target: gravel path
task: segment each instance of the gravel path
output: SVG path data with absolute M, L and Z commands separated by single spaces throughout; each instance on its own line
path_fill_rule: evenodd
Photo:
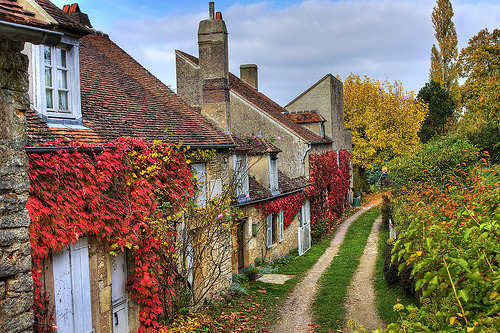
M 345 234 L 351 223 L 367 210 L 379 204 L 381 202 L 376 202 L 368 206 L 363 207 L 353 215 L 345 220 L 337 229 L 331 244 L 313 267 L 308 272 L 301 282 L 298 284 L 285 303 L 281 311 L 281 319 L 270 328 L 270 332 L 275 333 L 314 332 L 313 321 L 310 306 L 317 289 L 317 281 L 338 251 L 338 249 L 344 238 Z
M 373 225 L 372 229 L 355 275 L 349 286 L 346 304 L 347 313 L 346 318 L 348 320 L 354 317 L 366 329 L 370 331 L 383 326 L 383 324 L 378 314 L 375 302 L 375 292 L 373 278 L 375 272 L 375 268 L 377 253 L 377 248 L 379 236 L 379 231 L 381 224 L 381 217 Z

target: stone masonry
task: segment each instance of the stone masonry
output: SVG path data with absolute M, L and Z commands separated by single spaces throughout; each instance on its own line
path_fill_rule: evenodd
M 32 332 L 33 326 L 33 284 L 31 274 L 31 252 L 29 232 L 30 218 L 25 207 L 28 197 L 29 186 L 28 169 L 28 159 L 25 151 L 26 143 L 25 129 L 26 125 L 25 112 L 29 106 L 28 91 L 28 58 L 21 52 L 25 43 L 4 40 L 0 40 L 0 193 L 0 333 Z

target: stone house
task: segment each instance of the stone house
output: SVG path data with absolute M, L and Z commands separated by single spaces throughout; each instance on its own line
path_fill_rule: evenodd
M 267 162 L 247 163 L 249 176 L 254 176 L 253 190 L 250 182 L 250 193 L 266 193 L 265 197 L 255 197 L 250 194 L 249 200 L 239 203 L 246 215 L 234 236 L 234 243 L 239 244 L 238 252 L 233 259 L 233 270 L 252 263 L 255 259 L 274 260 L 286 254 L 292 249 L 299 248 L 299 254 L 304 253 L 310 246 L 309 204 L 307 200 L 288 228 L 283 229 L 283 213 L 263 217 L 258 207 L 263 204 L 304 190 L 309 176 L 309 155 L 333 150 L 344 149 L 351 151 L 350 132 L 343 128 L 342 83 L 329 75 L 294 100 L 288 110 L 280 106 L 258 90 L 258 74 L 256 65 L 241 65 L 239 78 L 229 72 L 228 43 L 228 32 L 221 13 L 214 11 L 214 3 L 210 2 L 209 19 L 200 21 L 198 35 L 199 57 L 176 50 L 177 94 L 208 118 L 221 129 L 233 133 L 235 137 L 244 138 L 252 136 L 274 140 L 273 144 L 279 149 L 279 154 L 267 154 Z M 240 159 L 248 162 L 251 158 L 243 157 Z M 289 188 L 290 192 L 282 191 L 282 188 Z M 284 181 L 278 185 L 272 181 Z
M 28 159 L 25 151 L 26 143 L 25 129 L 26 125 L 25 113 L 29 107 L 28 94 L 28 58 L 21 53 L 25 43 L 52 45 L 58 44 L 62 35 L 53 31 L 49 22 L 35 14 L 36 6 L 26 9 L 15 0 L 4 0 L 0 5 L 0 79 L 1 83 L 0 96 L 0 331 L 5 333 L 16 332 L 30 332 L 33 328 L 33 282 L 31 276 L 31 251 L 28 228 L 31 222 L 25 206 L 28 196 L 29 185 L 28 174 Z
M 114 43 L 103 33 L 93 29 L 88 16 L 81 12 L 77 4 L 65 6 L 62 11 L 47 0 L 18 1 L 26 6 L 36 6 L 36 15 L 47 21 L 47 25 L 59 39 L 46 45 L 39 45 L 34 41 L 25 45 L 23 52 L 31 63 L 25 69 L 30 75 L 26 112 L 27 128 L 27 152 L 40 154 L 51 153 L 55 149 L 39 145 L 59 139 L 65 142 L 91 143 L 101 145 L 120 137 L 135 137 L 150 141 L 157 140 L 201 150 L 214 149 L 216 153 L 212 161 L 193 161 L 192 168 L 196 170 L 201 178 L 200 191 L 196 199 L 200 203 L 221 191 L 223 184 L 229 184 L 231 157 L 236 146 L 232 138 L 218 128 L 185 102 Z M 138 316 L 139 308 L 130 298 L 125 286 L 127 275 L 131 273 L 132 253 L 120 253 L 112 259 L 106 245 L 91 234 L 83 236 L 75 243 L 44 260 L 42 282 L 49 295 L 49 301 L 55 308 L 55 320 L 60 332 L 71 332 L 77 327 L 81 332 L 136 332 L 139 326 Z M 219 278 L 211 285 L 213 295 L 226 290 L 230 285 L 231 263 L 231 244 L 229 239 L 226 244 L 218 244 L 220 248 L 228 249 L 221 264 Z M 207 281 L 195 277 L 192 283 L 203 286 Z M 25 184 L 23 194 L 25 200 L 27 188 Z

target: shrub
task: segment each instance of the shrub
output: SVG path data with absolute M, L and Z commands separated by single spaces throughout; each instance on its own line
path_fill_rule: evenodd
M 259 274 L 259 269 L 256 267 L 247 267 L 247 268 L 244 272 L 245 276 L 249 279 L 247 280 L 253 281 L 256 279 Z
M 423 145 L 421 150 L 417 153 L 411 156 L 403 156 L 393 159 L 389 164 L 390 175 L 392 180 L 399 186 L 418 186 L 420 182 L 427 182 L 437 184 L 441 186 L 445 184 L 454 176 L 456 176 L 457 165 L 460 165 L 461 170 L 469 171 L 480 161 L 474 153 L 479 150 L 467 140 L 455 137 L 443 137 Z
M 320 241 L 322 237 L 326 234 L 328 230 L 328 225 L 329 223 L 328 219 L 320 219 L 322 220 L 318 220 L 315 224 L 311 224 L 311 231 L 312 243 L 315 244 Z

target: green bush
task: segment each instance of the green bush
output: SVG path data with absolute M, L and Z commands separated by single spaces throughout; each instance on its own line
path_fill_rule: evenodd
M 258 277 L 259 273 L 259 269 L 257 267 L 253 267 L 253 266 L 251 267 L 247 267 L 247 268 L 244 272 L 245 276 L 249 279 L 247 280 L 254 281 Z
M 455 171 L 459 168 L 465 171 L 472 169 L 478 163 L 479 159 L 475 154 L 479 149 L 471 144 L 468 140 L 456 137 L 446 136 L 425 144 L 419 152 L 411 156 L 404 156 L 396 158 L 389 162 L 389 168 L 390 176 L 393 182 L 400 186 L 417 186 L 421 182 L 428 182 L 440 185 L 447 183 L 451 177 L 455 175 Z
M 317 223 L 311 224 L 311 231 L 312 243 L 315 244 L 319 241 L 320 241 L 323 236 L 327 233 L 328 229 L 328 223 L 329 223 L 328 219 L 322 219 L 315 222 Z

